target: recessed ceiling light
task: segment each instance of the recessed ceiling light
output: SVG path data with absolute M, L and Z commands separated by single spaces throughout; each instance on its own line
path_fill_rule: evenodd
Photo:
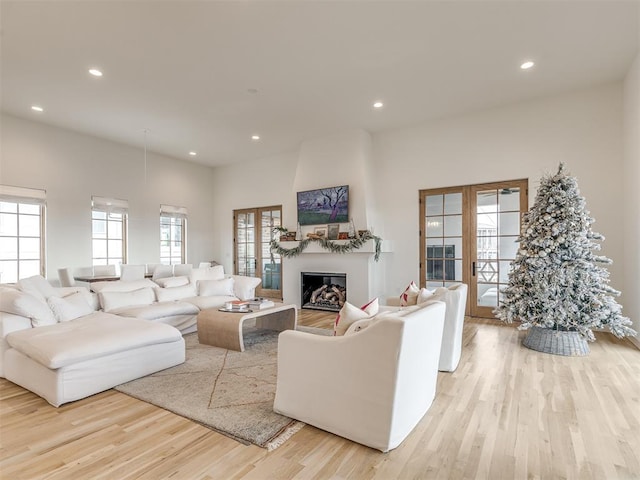
M 44 111 L 42 107 L 34 105 L 30 108 L 34 111 L 38 112 L 42 112 Z
M 99 77 L 103 76 L 103 74 L 100 70 L 91 68 L 89 71 L 89 73 L 94 76 Z
M 382 108 L 384 104 L 383 103 L 378 101 L 373 104 L 373 107 L 377 109 Z
M 198 154 L 194 151 L 190 151 L 189 154 L 191 156 L 195 156 Z
M 522 63 L 520 67 L 521 69 L 526 70 L 531 68 L 536 64 L 532 61 L 527 61 L 523 63 Z
M 252 135 L 251 139 L 255 141 L 260 140 L 260 136 L 258 135 Z

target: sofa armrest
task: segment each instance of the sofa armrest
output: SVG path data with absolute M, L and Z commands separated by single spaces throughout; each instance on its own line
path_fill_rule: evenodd
M 5 336 L 14 331 L 23 330 L 32 328 L 31 320 L 29 318 L 0 311 L 0 377 L 4 378 L 4 367 L 3 369 L 4 354 L 10 347 Z
M 255 290 L 261 282 L 261 279 L 257 277 L 253 277 L 237 275 L 231 275 L 234 279 L 234 285 L 233 287 L 235 296 L 244 301 L 250 299 L 255 298 Z

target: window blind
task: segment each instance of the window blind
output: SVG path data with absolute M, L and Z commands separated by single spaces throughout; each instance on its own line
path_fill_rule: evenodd
M 40 205 L 44 205 L 46 200 L 46 191 L 37 189 L 4 185 L 0 185 L 0 199 L 11 202 L 33 204 Z
M 95 210 L 104 211 L 110 213 L 116 213 L 127 214 L 129 205 L 127 200 L 117 199 L 105 197 L 96 196 L 92 196 L 92 209 Z

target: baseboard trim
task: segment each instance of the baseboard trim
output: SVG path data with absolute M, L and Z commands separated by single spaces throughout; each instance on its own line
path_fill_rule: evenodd
M 640 350 L 640 340 L 637 335 L 636 337 L 627 337 L 632 344 L 639 350 Z

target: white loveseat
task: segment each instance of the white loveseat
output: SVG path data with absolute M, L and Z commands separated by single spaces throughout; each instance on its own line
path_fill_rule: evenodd
M 279 335 L 277 383 L 274 411 L 384 452 L 397 447 L 409 434 L 429 409 L 435 397 L 442 335 L 444 326 L 445 306 L 444 302 L 430 302 L 422 306 L 401 311 L 381 313 L 374 317 L 365 329 L 348 331 L 344 336 L 320 336 L 299 331 L 287 330 Z

